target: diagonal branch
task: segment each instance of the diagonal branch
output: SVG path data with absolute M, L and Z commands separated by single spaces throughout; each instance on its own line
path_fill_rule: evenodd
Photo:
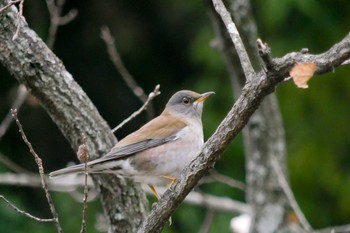
M 272 59 L 272 68 L 268 70 L 259 72 L 251 82 L 247 82 L 243 88 L 241 94 L 225 118 L 218 127 L 214 134 L 207 141 L 198 157 L 189 164 L 183 171 L 180 179 L 175 182 L 171 190 L 168 190 L 154 207 L 151 213 L 138 230 L 139 233 L 144 232 L 160 232 L 171 215 L 177 207 L 205 173 L 212 168 L 223 152 L 243 128 L 246 124 L 249 118 L 254 112 L 264 98 L 266 96 L 275 90 L 276 86 L 288 76 L 288 72 L 275 72 L 278 70 L 290 70 L 292 63 L 282 61 L 295 58 L 294 62 L 300 59 L 295 53 L 291 53 L 280 59 Z M 318 74 L 323 73 L 334 69 L 350 57 L 350 36 L 348 35 L 340 42 L 335 45 L 325 53 L 318 55 L 311 55 L 303 61 L 312 62 L 316 64 L 321 64 L 318 70 Z
M 126 67 L 119 54 L 113 37 L 112 36 L 108 27 L 106 26 L 105 26 L 101 28 L 101 37 L 105 43 L 107 47 L 107 51 L 113 64 L 120 74 L 123 79 L 127 85 L 132 91 L 137 98 L 143 103 L 145 103 L 148 99 L 148 98 L 141 86 L 137 83 Z M 147 110 L 148 118 L 151 119 L 154 117 L 154 108 L 152 104 L 151 102 Z
M 50 219 L 44 219 L 36 217 L 22 210 L 17 207 L 3 196 L 4 195 L 0 195 L 0 199 L 4 200 L 8 206 L 9 206 L 15 210 L 17 212 L 24 216 L 39 222 L 55 222 L 56 220 L 54 218 Z
M 305 216 L 301 210 L 288 183 L 281 167 L 277 159 L 273 156 L 271 156 L 271 161 L 273 169 L 274 167 L 275 172 L 277 175 L 279 183 L 287 197 L 291 207 L 292 207 L 304 229 L 308 232 L 312 230 L 311 226 L 308 222 Z
M 112 130 L 113 133 L 120 129 L 121 128 L 127 123 L 137 116 L 138 115 L 144 110 L 148 108 L 147 107 L 150 103 L 156 96 L 160 95 L 161 92 L 159 91 L 160 87 L 160 85 L 158 84 L 153 91 L 149 94 L 147 99 L 144 103 L 138 110 L 131 114 L 128 118 L 123 121 L 118 125 L 114 128 Z
M 247 81 L 251 81 L 256 75 L 248 55 L 238 31 L 236 26 L 231 17 L 230 13 L 229 13 L 221 0 L 213 0 L 214 7 L 217 12 L 221 17 L 226 27 L 230 37 L 234 45 L 240 60 L 245 76 Z
M 25 22 L 22 26 L 20 35 L 15 42 L 11 39 L 16 29 L 16 12 L 13 6 L 4 11 L 0 15 L 0 61 L 20 83 L 24 84 L 29 92 L 33 95 L 44 108 L 69 142 L 75 152 L 77 150 L 82 134 L 86 135 L 87 139 L 87 144 L 92 159 L 96 158 L 108 152 L 115 143 L 116 139 L 112 133 L 107 123 L 101 116 L 89 98 L 79 85 L 75 82 L 72 76 L 66 69 L 60 59 L 58 59 L 33 30 L 31 30 Z M 108 218 L 111 227 L 114 231 L 125 232 L 134 232 L 140 224 L 145 215 L 147 207 L 147 201 L 144 193 L 138 185 L 123 179 L 118 179 L 117 177 L 109 175 L 93 175 L 94 183 L 98 186 L 101 195 L 102 205 Z M 0 1 L 0 8 L 6 4 L 2 1 Z M 127 195 L 131 192 L 135 194 L 134 196 Z
M 17 115 L 17 110 L 11 110 L 13 118 L 14 118 L 16 123 L 18 127 L 23 140 L 27 146 L 30 152 L 33 156 L 38 167 L 39 173 L 41 180 L 42 187 L 44 190 L 48 204 L 54 220 L 57 230 L 59 233 L 63 232 L 59 221 L 57 212 L 53 202 L 53 200 L 50 193 L 49 194 L 48 188 L 45 177 L 44 170 L 41 158 L 39 156 L 35 151 L 30 142 L 29 142 L 20 122 Z

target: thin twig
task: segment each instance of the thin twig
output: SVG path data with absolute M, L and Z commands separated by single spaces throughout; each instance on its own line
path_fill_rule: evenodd
M 214 210 L 210 209 L 208 209 L 204 220 L 198 232 L 199 233 L 208 233 L 215 217 L 216 212 Z
M 106 26 L 105 26 L 101 28 L 101 37 L 104 41 L 107 47 L 107 51 L 113 64 L 120 74 L 125 82 L 128 86 L 133 92 L 136 97 L 143 103 L 145 103 L 148 99 L 148 98 L 141 86 L 138 84 L 127 69 L 120 56 L 117 49 L 113 38 L 108 27 Z M 153 118 L 154 114 L 154 109 L 152 104 L 151 103 L 147 110 L 148 117 L 149 119 Z
M 0 9 L 0 13 L 1 13 L 13 5 L 18 3 L 22 1 L 23 0 L 15 0 L 13 1 L 9 1 L 9 3 L 7 5 Z
M 119 125 L 112 129 L 112 132 L 114 132 L 121 128 L 127 123 L 138 115 L 144 110 L 145 110 L 152 100 L 157 96 L 161 94 L 160 90 L 159 92 L 160 86 L 158 83 L 153 91 L 149 94 L 147 99 L 141 107 L 136 111 L 132 114 L 126 119 L 119 124 Z
M 17 94 L 16 98 L 11 107 L 11 109 L 18 109 L 21 107 L 28 95 L 28 91 L 26 90 L 25 86 L 21 84 L 21 85 L 18 86 Z M 4 136 L 14 119 L 12 116 L 11 110 L 10 110 L 0 125 L 0 140 L 1 140 L 3 136 Z
M 237 180 L 233 179 L 230 177 L 224 175 L 220 173 L 214 169 L 213 169 L 209 171 L 210 176 L 208 176 L 212 178 L 216 181 L 225 184 L 230 187 L 232 188 L 236 188 L 244 191 L 246 190 L 246 186 L 244 183 Z
M 89 159 L 89 157 L 87 145 L 86 143 L 87 139 L 85 135 L 83 135 L 83 143 L 79 146 L 77 154 L 80 161 L 80 162 L 84 162 L 84 192 L 83 203 L 82 218 L 82 222 L 81 233 L 85 233 L 86 231 L 86 227 L 87 209 L 88 189 L 88 168 L 87 163 Z
M 235 214 L 250 213 L 250 208 L 248 204 L 233 200 L 227 197 L 221 197 L 208 194 L 201 193 L 196 191 L 191 191 L 184 201 L 186 204 L 207 208 L 209 208 L 221 213 Z M 73 175 L 62 176 L 62 177 L 55 179 L 47 179 L 49 191 L 66 192 L 72 195 L 75 200 L 81 202 L 82 198 L 82 195 L 77 196 L 77 192 L 83 187 L 84 179 L 83 175 L 77 175 L 73 174 Z M 10 185 L 26 187 L 40 187 L 41 184 L 39 175 L 33 174 L 21 174 L 5 173 L 0 175 L 0 185 Z M 97 191 L 96 191 L 91 177 L 88 177 L 87 185 L 89 189 L 89 199 L 94 199 L 93 195 L 98 195 Z M 150 190 L 147 185 L 142 185 L 143 189 L 145 190 L 148 195 L 154 195 Z M 159 193 L 164 193 L 167 189 L 164 187 L 155 187 Z
M 58 232 L 63 233 L 62 228 L 59 222 L 58 215 L 51 196 L 48 190 L 47 185 L 45 178 L 45 175 L 43 166 L 41 158 L 38 155 L 34 150 L 34 149 L 31 144 L 28 140 L 25 134 L 22 126 L 18 118 L 16 109 L 11 109 L 12 115 L 18 127 L 23 140 L 29 149 L 34 158 L 39 170 L 39 174 L 41 179 L 42 187 L 44 189 L 49 206 Z
M 7 204 L 9 206 L 15 210 L 15 211 L 24 216 L 39 222 L 55 222 L 55 220 L 54 218 L 48 219 L 39 218 L 32 215 L 20 209 L 13 204 L 2 195 L 0 195 L 0 199 L 4 200 Z
M 283 190 L 293 210 L 297 216 L 304 230 L 308 231 L 308 232 L 312 230 L 311 226 L 308 222 L 302 211 L 299 206 L 289 185 L 286 179 L 277 159 L 273 156 L 271 156 L 271 163 L 277 175 L 279 183 Z
M 75 9 L 71 9 L 66 15 L 62 16 L 61 17 L 62 10 L 66 0 L 57 0 L 59 1 L 51 0 L 46 0 L 47 7 L 50 15 L 50 24 L 47 42 L 48 47 L 52 50 L 56 39 L 56 37 L 57 31 L 59 26 L 67 24 L 76 18 L 78 11 Z
M 19 1 L 19 12 L 17 14 L 17 28 L 15 34 L 13 36 L 12 40 L 16 40 L 17 39 L 19 34 L 20 28 L 22 25 L 23 9 L 24 0 L 20 0 L 22 1 Z
M 20 166 L 11 160 L 6 156 L 4 155 L 0 152 L 0 163 L 4 164 L 5 166 L 14 172 L 19 173 L 32 174 L 31 172 L 24 168 Z
M 333 226 L 322 229 L 315 230 L 315 233 L 349 233 L 350 231 L 350 224 L 345 224 L 347 225 Z
M 49 34 L 47 40 L 47 44 L 50 49 L 52 49 L 54 45 L 56 38 L 57 30 L 59 26 L 66 24 L 73 20 L 77 15 L 77 10 L 73 9 L 64 16 L 60 17 L 65 0 L 59 0 L 56 5 L 54 0 L 46 0 L 47 5 L 50 15 L 50 21 Z M 27 98 L 29 94 L 23 84 L 18 87 L 18 93 L 15 101 L 10 108 L 14 109 L 19 109 Z M 12 115 L 10 110 L 0 125 L 0 140 L 5 134 L 10 125 L 12 124 L 13 120 Z M 22 6 L 20 3 L 20 10 L 23 14 L 23 0 L 17 0 L 15 1 L 11 1 L 4 7 L 0 9 L 0 13 L 8 8 L 13 5 L 22 2 Z M 17 31 L 19 30 L 17 26 Z M 20 12 L 17 14 L 21 14 Z
M 226 8 L 221 0 L 212 0 L 214 7 L 217 12 L 221 17 L 226 27 L 232 41 L 234 45 L 240 60 L 245 76 L 248 82 L 252 80 L 256 75 L 251 63 L 247 52 L 240 36 L 236 26 L 232 19 L 232 18 L 229 12 Z

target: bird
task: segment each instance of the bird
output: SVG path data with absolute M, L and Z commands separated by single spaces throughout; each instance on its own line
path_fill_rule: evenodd
M 216 93 L 212 92 L 208 92 L 201 94 L 188 90 L 182 90 L 177 92 L 170 98 L 161 114 L 157 117 L 147 123 L 136 131 L 130 134 L 121 140 L 105 155 L 97 159 L 87 162 L 87 173 L 110 173 L 129 178 L 137 182 L 147 184 L 158 200 L 160 200 L 160 196 L 153 185 L 159 185 L 168 184 L 168 189 L 179 178 L 181 171 L 200 153 L 204 143 L 202 121 L 203 104 L 207 98 Z M 78 164 L 49 173 L 50 178 L 73 173 L 81 173 L 85 172 L 85 164 Z

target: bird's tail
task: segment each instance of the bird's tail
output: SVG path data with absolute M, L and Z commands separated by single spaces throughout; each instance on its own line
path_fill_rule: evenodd
M 79 173 L 84 172 L 84 170 L 85 164 L 80 164 L 72 166 L 69 167 L 54 171 L 49 174 L 49 177 L 52 178 L 63 175 L 66 175 L 74 173 Z

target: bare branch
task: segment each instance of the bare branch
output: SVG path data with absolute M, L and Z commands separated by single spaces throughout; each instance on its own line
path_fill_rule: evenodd
M 39 222 L 55 222 L 56 220 L 54 218 L 48 219 L 39 218 L 32 215 L 20 209 L 13 204 L 2 195 L 0 195 L 0 199 L 4 200 L 7 204 L 9 206 L 22 215 L 29 218 Z
M 21 107 L 28 95 L 28 93 L 24 85 L 19 85 L 18 88 L 17 92 L 17 96 L 14 102 L 11 107 L 11 109 L 18 109 Z M 1 140 L 3 136 L 4 136 L 12 122 L 13 122 L 13 118 L 12 115 L 11 110 L 10 110 L 0 125 L 0 140 Z
M 57 0 L 59 1 L 51 0 L 46 0 L 47 7 L 50 14 L 50 24 L 48 37 L 47 42 L 48 47 L 52 50 L 56 39 L 56 36 L 59 25 L 60 26 L 67 24 L 76 18 L 78 11 L 75 9 L 71 9 L 66 15 L 62 16 L 61 17 L 63 7 L 65 3 L 66 0 Z
M 72 192 L 76 191 L 80 188 L 84 188 L 84 176 L 78 175 L 72 174 L 74 175 L 68 175 L 61 178 L 53 179 L 49 179 L 45 176 L 48 186 L 49 191 L 65 192 Z M 24 186 L 25 187 L 34 187 L 38 188 L 41 187 L 41 182 L 40 175 L 32 174 L 27 174 L 19 173 L 21 174 L 7 173 L 2 173 L 0 176 L 0 184 L 3 185 Z M 95 189 L 93 184 L 92 179 L 88 178 L 88 187 L 91 189 Z M 80 201 L 83 198 L 79 197 Z
M 107 50 L 111 60 L 118 71 L 127 85 L 133 92 L 136 97 L 143 103 L 145 103 L 148 99 L 148 98 L 141 86 L 139 85 L 138 84 L 127 69 L 120 56 L 118 52 L 113 38 L 108 27 L 106 26 L 105 26 L 101 28 L 101 37 L 104 41 L 107 47 Z M 149 119 L 153 118 L 154 114 L 154 109 L 152 104 L 150 104 L 147 111 Z
M 215 211 L 211 209 L 208 209 L 204 220 L 203 221 L 203 222 L 198 232 L 199 233 L 208 233 L 215 217 Z
M 228 176 L 226 176 L 220 173 L 214 169 L 213 169 L 209 171 L 210 176 L 201 179 L 200 183 L 204 183 L 208 182 L 207 180 L 211 179 L 214 181 L 222 183 L 232 188 L 236 188 L 245 191 L 246 187 L 246 186 L 244 183 L 234 179 Z
M 9 1 L 8 4 L 0 9 L 0 13 L 1 13 L 13 5 L 14 5 L 22 1 L 23 0 L 16 0 L 12 1 Z
M 349 59 L 345 61 L 341 64 L 344 65 L 349 65 L 350 63 L 350 59 Z
M 83 144 L 80 145 L 77 153 L 79 161 L 84 163 L 84 190 L 83 205 L 82 218 L 82 222 L 81 233 L 85 233 L 86 231 L 86 227 L 87 209 L 88 189 L 88 178 L 87 163 L 89 159 L 88 149 L 86 143 L 86 136 L 83 135 Z
M 33 30 L 30 29 L 27 24 L 24 24 L 21 30 L 21 35 L 16 42 L 11 39 L 16 29 L 16 12 L 11 6 L 5 13 L 0 24 L 0 46 L 3 50 L 0 54 L 0 61 L 20 83 L 24 84 L 30 92 L 44 108 L 69 142 L 73 149 L 77 151 L 82 132 L 86 135 L 90 156 L 94 159 L 108 152 L 116 143 L 116 139 L 108 125 L 86 94 L 74 80 L 72 76 L 66 69 L 63 63 L 48 48 Z M 112 175 L 96 174 L 93 178 L 100 192 L 101 202 L 111 227 L 111 229 L 124 229 L 124 232 L 135 232 L 137 228 L 146 214 L 147 204 L 147 200 L 139 185 L 127 182 Z M 0 7 L 5 5 L 1 0 Z M 121 217 L 127 221 L 119 221 Z M 135 195 L 129 196 L 132 191 Z
M 150 215 L 142 224 L 138 230 L 139 233 L 151 232 L 154 233 L 160 232 L 166 222 L 177 207 L 205 173 L 212 168 L 222 153 L 230 144 L 247 123 L 250 117 L 258 107 L 263 99 L 269 94 L 274 91 L 277 85 L 285 79 L 292 64 L 290 60 L 294 53 L 291 53 L 280 59 L 273 59 L 273 68 L 271 72 L 259 72 L 255 78 L 245 84 L 239 97 L 225 118 L 218 127 L 214 134 L 208 140 L 205 144 L 200 155 L 187 166 L 183 171 L 181 177 L 173 184 L 172 189 L 165 192 L 160 201 L 154 206 Z M 323 54 L 308 56 L 309 62 L 313 62 L 318 65 L 319 72 L 318 74 L 333 70 L 350 57 L 350 33 L 340 42 Z M 273 70 L 283 71 L 285 72 L 272 72 Z
M 42 187 L 44 189 L 49 206 L 58 232 L 60 233 L 63 232 L 59 222 L 58 215 L 51 196 L 48 190 L 45 178 L 44 170 L 41 158 L 38 155 L 34 150 L 31 144 L 28 140 L 24 132 L 21 124 L 18 118 L 16 109 L 12 110 L 11 111 L 13 116 L 18 127 L 23 140 L 29 149 L 34 158 L 39 170 L 39 174 L 41 179 Z
M 318 66 L 315 72 L 315 75 L 319 75 L 330 72 L 334 72 L 334 69 L 341 65 L 345 61 L 349 60 L 350 54 L 350 33 L 348 33 L 341 41 L 335 44 L 327 51 L 321 54 L 313 54 L 305 53 L 305 48 L 299 52 L 292 52 L 287 54 L 281 58 L 271 58 L 271 51 L 267 44 L 259 40 L 257 42 L 259 53 L 263 60 L 266 66 L 268 75 L 276 76 L 276 75 L 285 77 L 285 79 L 290 77 L 289 73 L 291 69 L 295 64 L 300 63 L 314 63 Z
M 200 206 L 206 208 L 215 210 L 217 212 L 232 214 L 250 213 L 250 208 L 247 204 L 237 201 L 231 199 L 227 197 L 220 197 L 208 194 L 204 194 L 196 191 L 192 191 L 186 198 L 184 202 L 191 205 Z M 67 192 L 71 193 L 75 200 L 80 201 L 81 199 L 81 195 L 77 196 L 74 192 L 75 192 L 80 188 L 84 186 L 84 176 L 80 175 L 72 174 L 74 175 L 69 175 L 55 179 L 48 179 L 47 181 L 48 187 L 50 191 Z M 4 174 L 0 174 L 0 184 L 5 185 L 12 185 L 30 187 L 40 187 L 41 185 L 39 176 L 35 174 L 30 175 L 26 174 L 20 174 L 6 173 Z M 96 194 L 92 179 L 88 177 L 87 183 L 90 193 L 89 197 L 91 198 L 91 193 Z M 143 185 L 143 189 L 148 193 L 146 194 L 153 195 L 147 185 Z M 167 189 L 163 187 L 155 187 L 160 193 L 164 193 Z
M 306 218 L 300 208 L 289 185 L 279 164 L 277 159 L 273 156 L 271 156 L 271 160 L 272 166 L 274 169 L 277 175 L 279 183 L 287 197 L 291 206 L 293 210 L 297 216 L 301 224 L 306 231 L 311 231 L 312 229 L 311 225 L 308 222 Z
M 66 24 L 73 20 L 77 15 L 77 10 L 73 9 L 64 16 L 60 17 L 60 16 L 65 0 L 59 0 L 56 5 L 54 0 L 47 0 L 46 2 L 51 17 L 50 19 L 49 36 L 48 34 L 47 44 L 50 49 L 52 49 L 54 45 L 56 38 L 57 30 L 59 26 Z M 14 103 L 12 104 L 11 109 L 19 109 L 22 105 L 28 96 L 28 93 L 24 85 L 20 85 L 18 88 L 17 97 Z M 13 120 L 11 114 L 11 110 L 7 115 L 0 125 L 0 140 L 6 133 L 8 128 L 11 124 Z M 9 7 L 15 4 L 22 2 L 22 9 L 20 8 L 23 13 L 23 0 L 17 0 L 15 1 L 10 1 L 4 8 L 0 9 L 0 13 L 5 10 Z M 15 34 L 18 34 L 19 25 Z
M 7 167 L 14 172 L 19 173 L 23 173 L 30 174 L 31 172 L 24 168 L 20 166 L 11 160 L 6 156 L 0 152 L 0 163 L 4 164 Z
M 350 224 L 345 224 L 347 225 L 335 226 L 329 227 L 322 229 L 316 230 L 315 233 L 345 233 L 350 232 Z
M 20 0 L 22 1 L 19 1 L 19 12 L 17 14 L 17 28 L 15 34 L 13 36 L 12 40 L 16 40 L 18 37 L 20 30 L 20 29 L 22 25 L 22 20 L 24 20 L 23 15 L 23 8 L 24 0 Z
M 221 0 L 212 0 L 214 6 L 216 11 L 221 17 L 225 25 L 239 57 L 244 73 L 247 81 L 251 81 L 256 75 L 251 63 L 247 52 L 245 48 L 243 43 L 236 26 L 231 17 L 230 13 L 229 13 Z
M 153 91 L 149 94 L 147 99 L 141 107 L 136 111 L 132 114 L 126 119 L 117 126 L 114 128 L 112 130 L 113 133 L 120 129 L 121 128 L 127 123 L 137 116 L 138 115 L 144 110 L 145 110 L 152 100 L 157 96 L 161 94 L 160 90 L 159 92 L 160 86 L 158 83 Z

